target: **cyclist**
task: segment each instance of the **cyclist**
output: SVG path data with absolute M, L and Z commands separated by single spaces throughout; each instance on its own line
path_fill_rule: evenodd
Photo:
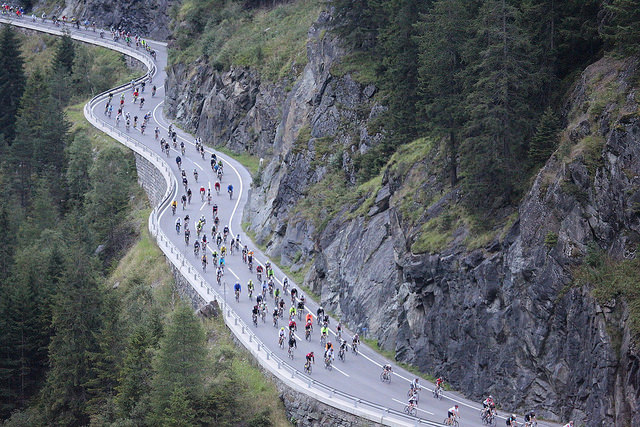
M 305 337 L 309 337 L 312 330 L 312 323 L 311 321 L 307 321 L 305 325 Z
M 296 308 L 293 306 L 291 306 L 289 310 L 289 315 L 290 319 L 293 319 L 295 317 L 296 313 Z
M 314 353 L 313 351 L 311 352 L 306 354 L 306 362 L 309 363 L 314 363 L 315 365 L 315 360 Z
M 289 327 L 290 335 L 291 335 L 296 332 L 297 326 L 295 320 L 291 319 L 289 323 Z
M 175 213 L 177 206 L 177 202 L 175 199 L 171 204 L 172 214 L 175 215 Z
M 180 234 L 181 222 L 180 218 L 178 217 L 175 224 L 176 228 L 177 234 Z
M 252 310 L 252 319 L 254 324 L 258 323 L 257 322 L 257 318 L 259 310 L 258 304 L 255 304 Z
M 413 394 L 420 390 L 421 390 L 421 388 L 419 382 L 419 378 L 416 377 L 411 383 L 410 386 L 410 394 Z
M 455 421 L 455 418 L 459 418 L 459 411 L 457 403 L 456 405 L 448 409 L 448 417 L 447 419 L 449 423 L 453 422 L 454 419 Z
M 254 289 L 254 285 L 252 280 L 250 279 L 247 285 L 248 293 L 249 293 L 249 297 L 251 297 Z
M 274 322 L 274 326 L 278 325 L 277 324 L 278 313 L 278 309 L 275 305 L 272 315 Z
M 178 167 L 181 171 L 181 164 L 182 160 L 180 156 L 177 156 L 176 158 L 176 162 L 178 166 Z
M 325 338 L 325 340 L 328 336 L 329 331 L 327 326 L 323 326 L 320 331 L 321 333 L 321 338 Z
M 506 425 L 514 427 L 515 426 L 517 426 L 517 419 L 516 414 L 510 414 L 512 415 L 508 417 L 506 421 Z
M 525 414 L 524 418 L 525 422 L 525 426 L 533 426 L 535 421 L 536 423 L 537 421 L 536 416 L 534 411 L 532 409 L 531 411 L 526 414 Z
M 359 340 L 359 336 L 357 333 L 353 336 L 352 341 L 352 346 L 354 350 L 355 351 L 360 342 Z
M 233 191 L 233 187 L 230 183 L 228 186 L 228 191 L 230 199 L 232 199 Z
M 202 256 L 202 263 L 203 271 L 206 271 L 206 267 L 208 262 L 207 259 L 206 253 L 205 252 Z
M 274 297 L 276 301 L 279 299 L 280 295 L 280 289 L 278 288 L 276 288 L 274 292 Z
M 326 363 L 330 365 L 334 358 L 333 350 L 333 346 L 325 351 L 325 359 L 330 363 Z
M 495 407 L 495 404 L 492 395 L 489 395 L 483 402 L 483 408 L 490 408 Z
M 279 333 L 279 345 L 281 345 L 281 347 L 283 342 L 284 342 L 286 330 L 284 326 L 280 328 Z
M 336 332 L 338 337 L 340 337 L 342 333 L 342 327 L 341 322 L 338 322 L 336 326 Z
M 574 427 L 574 423 L 573 421 L 569 421 L 569 423 L 568 423 L 564 426 L 562 427 Z
M 305 317 L 305 320 L 307 324 L 312 324 L 313 317 L 312 313 L 309 312 Z
M 329 341 L 328 341 L 325 346 L 325 358 L 330 349 L 333 353 L 333 346 L 331 342 Z
M 289 342 L 288 340 L 289 348 L 290 350 L 295 347 L 297 350 L 297 343 L 294 334 L 290 334 L 292 335 L 289 335 Z
M 344 355 L 346 352 L 347 348 L 347 344 L 346 340 L 342 339 L 340 341 L 340 346 L 339 351 L 341 355 L 341 357 L 344 357 Z
M 288 279 L 286 276 L 283 281 L 283 293 L 286 294 L 287 292 L 288 286 L 289 284 Z
M 385 364 L 382 369 L 383 369 L 383 373 L 388 374 L 390 374 L 392 371 L 392 366 L 389 364 Z
M 409 396 L 408 401 L 409 408 L 411 409 L 418 406 L 416 405 L 418 404 L 416 396 L 413 394 Z
M 234 285 L 234 291 L 236 295 L 236 299 L 237 297 L 238 299 L 241 292 L 241 286 L 239 282 L 236 282 Z
M 256 270 L 258 281 L 261 281 L 262 277 L 263 267 L 260 265 L 259 264 L 256 268 Z
M 190 230 L 189 229 L 185 227 L 184 232 L 185 242 L 187 246 L 189 243 L 190 234 Z
M 443 382 L 443 378 L 441 377 L 439 377 L 436 381 L 436 387 L 441 390 Z M 492 396 L 489 397 L 492 399 Z
M 303 314 L 304 310 L 305 302 L 304 295 L 301 295 L 300 299 L 298 301 L 297 307 L 297 311 L 302 312 Z
M 297 289 L 293 288 L 292 288 L 290 292 L 292 304 L 293 305 L 297 296 Z
M 318 306 L 320 307 L 317 310 L 317 320 L 319 324 L 324 316 L 324 310 L 322 306 Z
M 194 255 L 197 257 L 199 255 L 200 245 L 199 241 L 196 239 L 194 242 L 193 248 L 194 250 Z

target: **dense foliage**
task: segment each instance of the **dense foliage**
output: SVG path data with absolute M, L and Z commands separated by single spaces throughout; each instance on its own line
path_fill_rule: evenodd
M 422 136 L 435 136 L 445 141 L 447 154 L 445 164 L 452 187 L 461 177 L 467 206 L 472 212 L 485 214 L 495 208 L 512 204 L 518 200 L 525 179 L 548 158 L 556 146 L 558 125 L 554 110 L 575 73 L 597 58 L 605 48 L 613 48 L 627 53 L 636 52 L 639 40 L 640 2 L 632 0 L 616 0 L 606 4 L 597 0 L 412 0 L 335 0 L 336 30 L 356 55 L 368 55 L 385 103 L 390 107 L 383 123 L 390 136 L 356 161 L 361 179 L 366 180 L 375 175 L 399 146 Z

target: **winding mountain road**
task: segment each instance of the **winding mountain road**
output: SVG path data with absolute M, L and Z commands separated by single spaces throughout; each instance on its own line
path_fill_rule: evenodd
M 123 119 L 116 127 L 115 110 L 111 118 L 104 114 L 106 95 L 99 95 L 87 104 L 85 114 L 93 124 L 153 161 L 170 183 L 166 199 L 154 210 L 150 224 L 161 248 L 170 260 L 193 281 L 200 295 L 209 300 L 217 298 L 222 306 L 227 324 L 264 367 L 290 386 L 337 408 L 389 425 L 440 425 L 449 408 L 455 404 L 460 406 L 460 426 L 481 426 L 480 413 L 481 405 L 466 399 L 457 393 L 446 391 L 442 399 L 432 398 L 433 384 L 421 379 L 422 387 L 417 418 L 401 413 L 406 405 L 409 382 L 415 376 L 362 344 L 357 355 L 350 351 L 343 362 L 336 358 L 331 371 L 323 367 L 319 327 L 315 323 L 311 341 L 304 340 L 304 320 L 298 320 L 297 347 L 292 360 L 287 358 L 287 350 L 278 346 L 278 329 L 272 325 L 273 298 L 267 296 L 268 313 L 264 323 L 259 320 L 257 327 L 252 325 L 251 312 L 257 291 L 250 300 L 245 286 L 250 278 L 257 282 L 256 274 L 250 272 L 239 253 L 226 257 L 226 270 L 221 283 L 217 284 L 215 268 L 211 265 L 211 252 L 215 245 L 211 233 L 213 203 L 218 205 L 221 228 L 228 224 L 232 236 L 240 235 L 242 242 L 255 252 L 255 265 L 264 263 L 269 259 L 241 232 L 242 211 L 250 194 L 251 175 L 243 166 L 233 159 L 207 147 L 204 159 L 196 152 L 192 135 L 176 128 L 179 146 L 167 155 L 161 151 L 159 141 L 154 138 L 154 127 L 160 127 L 160 136 L 167 139 L 170 121 L 163 116 L 164 83 L 166 78 L 167 50 L 165 43 L 149 41 L 150 47 L 156 51 L 156 61 L 147 60 L 153 79 L 140 96 L 145 98 L 144 108 L 133 102 L 130 86 L 113 89 L 113 105 L 116 110 L 122 93 L 125 97 L 124 110 L 141 121 L 145 113 L 151 112 L 152 116 L 144 135 L 132 127 L 127 133 Z M 110 41 L 108 31 L 103 40 L 92 30 L 65 27 L 73 38 L 114 49 L 139 58 L 143 50 Z M 208 236 L 209 266 L 204 272 L 200 259 L 194 255 L 195 223 L 203 215 L 207 221 L 203 231 Z M 60 35 L 62 28 L 40 20 L 10 18 L 2 16 L 0 21 L 36 30 Z M 225 163 L 220 195 L 213 190 L 216 178 L 210 165 L 210 157 L 213 152 Z M 185 192 L 180 171 L 175 160 L 178 155 L 182 157 L 182 166 L 194 195 L 184 211 L 179 200 Z M 191 239 L 189 245 L 185 244 L 183 230 L 176 232 L 175 220 L 188 214 L 190 218 Z M 304 355 L 311 351 L 317 355 L 311 376 L 303 373 Z M 394 370 L 390 383 L 380 382 L 381 366 L 389 362 Z M 212 203 L 200 199 L 199 190 L 201 186 L 212 191 Z M 237 282 L 241 284 L 242 292 L 239 302 L 234 301 L 233 284 Z M 285 275 L 277 266 L 273 266 L 278 287 Z M 315 315 L 317 304 L 307 297 L 307 310 Z M 176 216 L 172 215 L 169 203 L 173 200 L 179 201 Z M 234 187 L 233 199 L 229 199 L 226 189 L 230 183 Z M 335 331 L 332 327 L 330 339 L 337 346 Z M 151 87 L 154 83 L 158 88 L 156 95 L 151 97 Z M 186 153 L 180 154 L 180 141 L 185 143 Z M 352 332 L 347 330 L 343 334 L 351 342 Z M 290 298 L 286 296 L 286 313 L 291 303 Z M 194 181 L 193 170 L 198 171 L 198 182 Z M 280 319 L 279 326 L 285 325 L 285 319 Z M 505 423 L 501 416 L 496 422 Z M 553 423 L 538 423 L 549 426 Z

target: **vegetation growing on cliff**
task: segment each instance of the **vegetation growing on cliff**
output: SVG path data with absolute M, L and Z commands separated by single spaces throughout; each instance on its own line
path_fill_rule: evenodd
M 271 80 L 279 78 L 296 76 L 307 62 L 306 51 L 307 31 L 318 15 L 321 7 L 317 1 L 269 2 L 269 8 L 265 8 L 258 2 L 249 2 L 230 0 L 189 0 L 175 5 L 171 12 L 174 38 L 169 60 L 170 63 L 189 63 L 202 56 L 218 70 L 227 69 L 232 66 L 246 66 L 259 70 L 264 78 Z

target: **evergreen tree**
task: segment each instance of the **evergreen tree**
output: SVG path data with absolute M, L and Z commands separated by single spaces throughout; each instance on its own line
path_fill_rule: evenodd
M 117 232 L 126 212 L 129 202 L 129 193 L 132 185 L 133 165 L 130 157 L 126 156 L 121 149 L 113 147 L 102 150 L 94 162 L 90 171 L 92 189 L 88 195 L 86 211 L 88 219 L 98 239 L 106 239 L 112 241 Z
M 426 125 L 433 133 L 447 137 L 448 157 L 447 166 L 450 185 L 455 186 L 457 182 L 457 159 L 460 136 L 459 131 L 465 119 L 464 86 L 463 72 L 466 66 L 463 60 L 466 42 L 470 37 L 470 24 L 477 10 L 477 3 L 465 0 L 440 0 L 435 3 L 431 9 L 416 26 L 418 30 L 417 42 L 419 46 L 419 78 L 421 99 L 420 103 L 426 116 Z
M 515 181 L 518 177 L 516 159 L 522 161 L 527 152 L 525 143 L 532 112 L 528 102 L 533 94 L 534 86 L 532 66 L 529 60 L 529 43 L 520 26 L 520 16 L 518 10 L 505 0 L 487 0 L 480 9 L 476 21 L 472 51 L 474 56 L 470 58 L 474 64 L 466 75 L 470 90 L 466 100 L 469 117 L 466 128 L 467 137 L 462 154 L 462 165 L 465 175 L 466 201 L 468 208 L 475 212 L 486 212 L 493 207 L 511 203 Z
M 154 409 L 154 418 L 157 423 L 163 425 L 173 420 L 172 406 L 179 408 L 183 407 L 175 401 L 177 390 L 181 399 L 187 397 L 193 402 L 203 399 L 207 349 L 205 343 L 205 333 L 203 328 L 190 306 L 180 302 L 176 307 L 166 328 L 166 333 L 160 342 L 160 349 L 154 361 L 154 374 L 152 390 L 152 405 Z
M 23 67 L 23 61 L 20 50 L 20 44 L 11 25 L 4 25 L 0 35 L 0 105 L 2 105 L 2 109 L 0 109 L 0 130 L 4 135 L 4 142 L 10 145 L 15 137 L 16 123 L 16 117 L 25 86 L 25 77 Z
M 75 137 L 72 143 L 67 146 L 66 153 L 68 160 L 68 165 L 66 173 L 66 179 L 68 195 L 68 199 L 73 203 L 77 203 L 81 205 L 84 201 L 86 195 L 90 188 L 91 184 L 89 173 L 93 160 L 92 158 L 91 143 L 88 137 L 83 133 L 78 133 Z
M 102 292 L 97 282 L 91 259 L 77 249 L 72 251 L 73 257 L 67 261 L 64 276 L 54 300 L 52 321 L 53 335 L 49 348 L 50 368 L 47 378 L 43 401 L 49 423 L 61 425 L 81 425 L 88 424 L 89 418 L 86 405 L 90 395 L 88 388 L 92 377 L 91 354 L 98 352 L 100 348 L 94 332 L 101 329 Z
M 66 120 L 61 106 L 52 99 L 42 71 L 35 71 L 28 80 L 17 119 L 17 133 L 7 158 L 9 165 L 8 169 L 13 175 L 13 191 L 19 196 L 23 207 L 28 204 L 32 194 L 36 171 L 42 179 L 48 179 L 55 200 L 60 201 L 63 196 L 62 175 L 66 168 L 66 163 L 64 151 L 70 125 Z
M 560 127 L 557 119 L 551 108 L 547 108 L 541 117 L 535 133 L 531 140 L 529 147 L 529 161 L 534 168 L 541 165 L 547 161 L 555 149 L 558 141 L 558 132 Z
M 7 206 L 7 196 L 4 194 L 0 203 L 0 230 L 4 230 L 0 235 L 0 281 L 7 279 L 12 265 L 15 247 L 15 241 L 16 237 L 15 228 L 9 213 L 10 207 Z
M 75 55 L 75 48 L 72 40 L 70 36 L 65 34 L 60 39 L 58 42 L 52 65 L 54 73 L 62 73 L 68 75 L 72 74 Z
M 379 29 L 382 27 L 388 18 L 384 12 L 379 0 L 335 0 L 333 4 L 336 25 L 335 30 L 347 44 L 349 46 L 357 50 L 371 50 L 375 47 Z
M 605 4 L 607 10 L 612 16 L 611 23 L 605 29 L 605 35 L 621 52 L 629 54 L 636 54 L 640 52 L 640 0 L 613 0 L 612 4 Z
M 141 400 L 144 395 L 150 390 L 152 374 L 152 339 L 146 325 L 142 325 L 133 331 L 129 338 L 122 366 L 118 380 L 116 403 L 122 416 L 126 418 L 130 417 L 132 413 Z

